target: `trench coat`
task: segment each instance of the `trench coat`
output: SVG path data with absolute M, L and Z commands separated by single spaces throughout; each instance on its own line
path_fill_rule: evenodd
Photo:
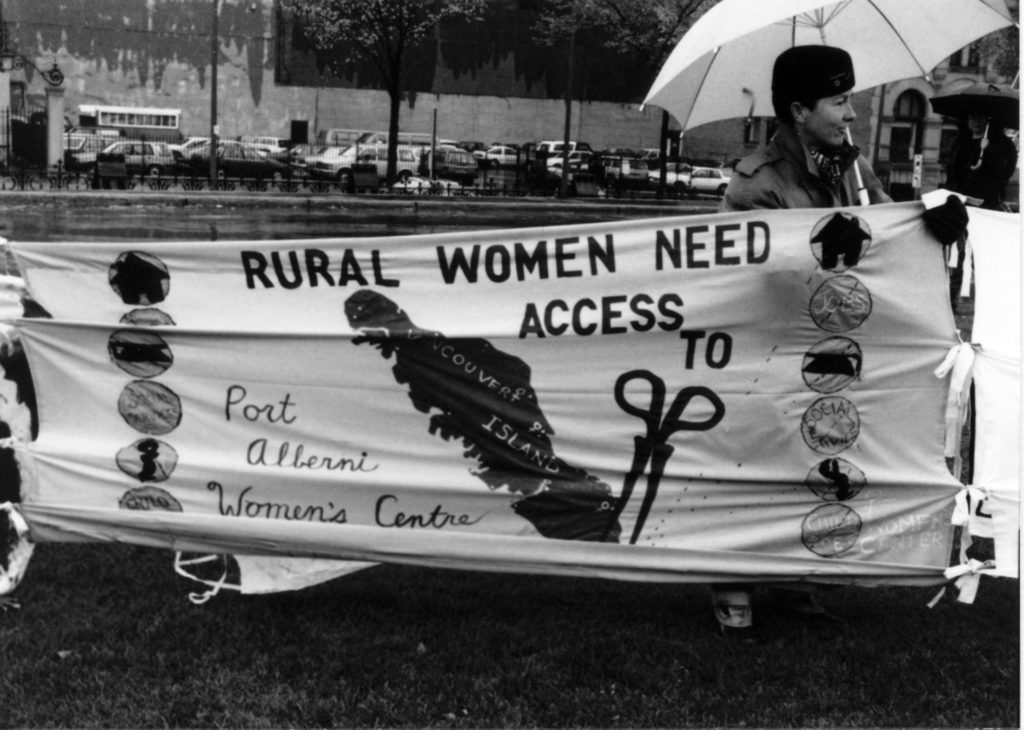
M 838 194 L 819 176 L 816 163 L 807 153 L 792 128 L 781 123 L 772 139 L 737 164 L 720 206 L 721 211 L 738 211 L 758 209 L 799 208 L 832 208 L 858 204 L 856 173 L 852 165 L 858 164 L 871 204 L 892 202 L 868 164 L 855 147 L 849 147 L 844 162 L 844 171 Z

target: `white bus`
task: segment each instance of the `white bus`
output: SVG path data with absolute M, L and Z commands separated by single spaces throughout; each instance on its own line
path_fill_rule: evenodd
M 117 130 L 122 137 L 177 143 L 184 139 L 181 130 L 181 110 L 173 108 L 158 108 L 85 104 L 78 107 L 79 125 L 82 129 L 91 128 Z

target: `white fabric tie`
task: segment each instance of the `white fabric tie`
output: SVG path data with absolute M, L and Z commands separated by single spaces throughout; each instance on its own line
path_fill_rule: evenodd
M 943 361 L 934 371 L 936 377 L 943 378 L 950 374 L 949 389 L 945 414 L 945 428 L 944 451 L 947 458 L 959 459 L 962 426 L 965 420 L 976 353 L 976 345 L 962 342 L 949 350 Z

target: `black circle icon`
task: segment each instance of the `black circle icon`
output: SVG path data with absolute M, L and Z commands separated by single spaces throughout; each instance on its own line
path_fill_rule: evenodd
M 166 265 L 158 258 L 148 253 L 136 251 L 128 251 L 119 255 L 108 271 L 108 280 L 112 288 L 126 305 L 152 305 L 164 301 L 170 289 L 170 276 Z
M 852 382 L 860 377 L 863 363 L 862 351 L 858 344 L 849 338 L 841 336 L 833 336 L 820 341 L 811 347 L 804 356 L 801 370 L 804 381 L 810 388 L 820 393 L 834 393 L 846 387 Z
M 837 212 L 821 219 L 812 230 L 810 241 L 812 252 L 824 270 L 841 272 L 856 265 L 867 251 L 871 243 L 871 231 L 867 223 L 858 217 L 849 213 Z
M 150 378 L 165 372 L 173 363 L 173 356 L 169 346 L 160 336 L 152 332 L 128 330 L 120 330 L 111 334 L 108 343 L 108 352 L 113 362 L 124 371 L 136 377 Z
M 116 462 L 121 471 L 141 482 L 157 483 L 167 480 L 177 465 L 178 455 L 174 448 L 165 442 L 154 438 L 143 438 L 119 450 L 116 456 Z
M 857 496 L 866 484 L 866 478 L 863 471 L 845 459 L 834 457 L 823 460 L 809 471 L 803 483 L 816 495 L 823 500 L 833 502 L 842 502 L 852 499 Z

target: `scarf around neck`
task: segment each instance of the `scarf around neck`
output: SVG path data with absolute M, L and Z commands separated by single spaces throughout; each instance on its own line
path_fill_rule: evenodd
M 838 191 L 843 174 L 846 169 L 850 145 L 846 144 L 842 147 L 823 150 L 811 150 L 811 154 L 818 167 L 819 175 L 834 191 Z

